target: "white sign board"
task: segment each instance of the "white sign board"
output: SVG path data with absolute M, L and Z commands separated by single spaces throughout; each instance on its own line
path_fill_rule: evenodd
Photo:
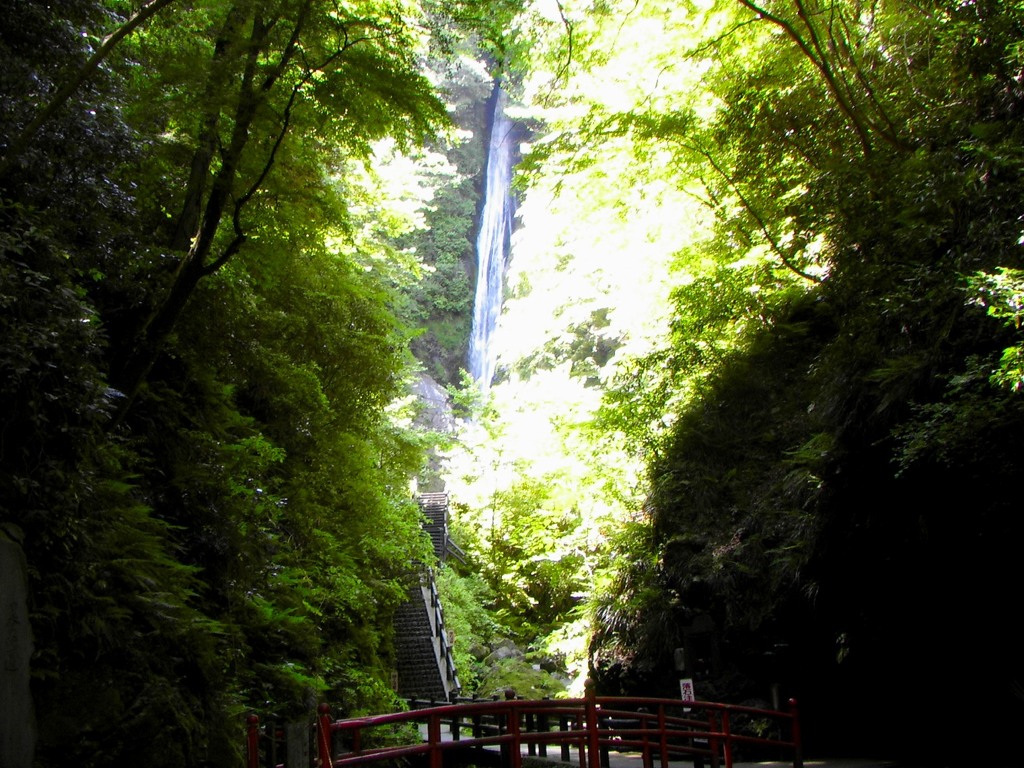
M 680 686 L 681 700 L 691 702 L 696 700 L 695 695 L 693 682 L 692 678 L 680 679 Z

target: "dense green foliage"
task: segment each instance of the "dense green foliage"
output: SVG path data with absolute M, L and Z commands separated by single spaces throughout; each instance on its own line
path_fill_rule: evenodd
M 1020 717 L 1021 664 L 1012 646 L 1010 596 L 1021 587 L 1015 563 L 1024 403 L 1020 398 L 1021 135 L 1022 8 L 1019 3 L 741 2 L 705 5 L 643 3 L 567 13 L 558 35 L 576 40 L 570 61 L 564 45 L 549 48 L 565 65 L 535 90 L 559 132 L 533 152 L 533 172 L 597 181 L 615 167 L 619 184 L 648 185 L 655 200 L 672 185 L 705 211 L 674 256 L 671 324 L 660 347 L 623 365 L 599 420 L 604 429 L 631 442 L 650 467 L 645 517 L 621 533 L 618 576 L 597 603 L 592 663 L 606 689 L 672 690 L 674 649 L 685 646 L 692 622 L 709 616 L 717 627 L 722 659 L 713 670 L 697 669 L 699 695 L 767 698 L 772 682 L 805 699 L 811 733 L 834 749 L 906 748 L 867 728 L 876 714 L 862 702 L 874 695 L 903 710 L 918 758 L 933 744 L 945 755 L 970 748 L 943 725 L 950 693 L 988 702 L 958 722 L 971 726 L 1008 725 Z M 629 45 L 655 23 L 666 36 L 639 52 Z M 610 152 L 633 157 L 632 167 L 607 162 Z M 623 203 L 643 211 L 649 204 L 641 197 Z
M 502 373 L 469 460 L 453 459 L 484 574 L 506 621 L 539 644 L 552 645 L 579 611 L 545 590 L 547 567 L 577 596 L 589 591 L 594 633 L 589 661 L 604 690 L 675 693 L 677 649 L 689 646 L 699 696 L 767 700 L 775 690 L 802 698 L 813 749 L 905 752 L 909 742 L 874 729 L 869 695 L 899 709 L 912 736 L 911 756 L 965 754 L 973 746 L 945 727 L 951 706 L 966 727 L 1011 726 L 1020 716 L 1021 665 L 1012 647 L 1010 596 L 1021 588 L 1013 551 L 1020 536 L 1021 332 L 1022 8 L 1019 3 L 714 2 L 533 4 L 516 22 L 522 35 L 508 53 L 525 74 L 515 95 L 545 127 L 529 151 L 499 356 Z M 990 706 L 965 712 L 947 699 L 963 693 Z M 636 484 L 634 461 L 646 465 L 646 481 Z
M 391 612 L 402 598 L 411 563 L 430 557 L 407 482 L 423 463 L 421 439 L 404 428 L 392 405 L 407 390 L 410 330 L 393 315 L 398 287 L 414 279 L 415 261 L 392 245 L 416 221 L 390 202 L 378 169 L 392 150 L 413 149 L 448 125 L 443 101 L 419 66 L 433 43 L 436 56 L 468 29 L 487 30 L 486 4 L 449 4 L 446 13 L 412 3 L 237 2 L 189 4 L 151 3 L 135 16 L 129 3 L 80 1 L 52 6 L 16 1 L 2 3 L 0 87 L 0 354 L 3 444 L 0 478 L 0 527 L 24 547 L 29 564 L 39 765 L 230 765 L 240 757 L 242 715 L 306 716 L 320 696 L 347 712 L 393 706 Z
M 487 3 L 208 2 L 179 7 L 172 1 L 71 0 L 58 6 L 3 0 L 0 36 L 0 535 L 19 541 L 29 559 L 39 765 L 227 765 L 238 759 L 242 713 L 301 717 L 322 696 L 346 713 L 393 705 L 391 619 L 412 563 L 430 558 L 406 481 L 421 468 L 423 443 L 401 401 L 418 352 L 437 379 L 454 385 L 469 328 L 471 256 L 488 77 L 454 58 L 468 30 L 493 64 L 516 72 L 507 82 L 539 131 L 524 163 L 526 181 L 503 325 L 500 380 L 484 403 L 462 382 L 460 420 L 445 467 L 468 569 L 441 574 L 465 685 L 485 689 L 526 671 L 512 662 L 482 666 L 489 645 L 507 638 L 610 691 L 675 694 L 677 648 L 686 647 L 701 698 L 766 699 L 773 688 L 802 699 L 811 748 L 966 755 L 969 728 L 1007 729 L 1020 720 L 1024 672 L 1012 641 L 1024 425 L 1022 306 L 1024 6 L 1017 2 L 629 2 Z M 900 712 L 911 739 L 890 740 L 868 698 Z M 451 119 L 473 135 L 436 140 Z M 577 644 L 592 622 L 589 670 Z
M 487 673 L 481 662 L 502 629 L 494 619 L 488 607 L 494 599 L 490 589 L 480 577 L 472 573 L 463 575 L 449 565 L 437 571 L 438 590 L 444 605 L 445 626 L 454 641 L 452 645 L 454 659 L 464 694 L 477 691 L 481 677 Z

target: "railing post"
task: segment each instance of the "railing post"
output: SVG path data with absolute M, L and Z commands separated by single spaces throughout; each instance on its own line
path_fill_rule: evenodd
M 607 741 L 606 740 L 601 743 L 599 751 L 600 755 L 600 762 L 601 768 L 610 768 L 610 759 Z M 607 721 L 599 717 L 598 720 L 598 725 L 599 729 L 609 724 Z
M 525 729 L 528 734 L 536 732 L 536 715 L 531 711 L 527 711 L 524 716 L 525 722 Z M 537 744 L 533 739 L 529 739 L 527 746 L 529 756 L 536 756 L 537 751 L 536 748 Z
M 588 742 L 587 749 L 587 768 L 601 768 L 600 761 L 600 735 L 598 731 L 598 721 L 595 686 L 594 680 L 588 678 L 585 684 L 586 695 L 585 704 L 586 725 Z
M 472 735 L 474 739 L 480 739 L 482 732 L 482 718 L 478 711 L 477 714 L 472 715 Z M 478 696 L 475 692 L 472 696 L 472 701 L 475 702 L 478 700 Z M 476 750 L 483 750 L 483 745 L 477 745 Z
M 648 710 L 644 707 L 640 707 L 638 710 L 642 732 L 642 750 L 643 768 L 653 768 L 648 731 L 649 725 Z
M 723 750 L 725 761 L 725 768 L 732 768 L 733 764 L 732 759 L 732 740 L 730 726 L 729 710 L 725 708 L 722 713 Z
M 247 760 L 246 764 L 247 768 L 259 768 L 259 716 L 252 714 L 247 717 Z
M 802 751 L 802 738 L 799 715 L 798 704 L 796 698 L 791 698 L 788 702 L 792 719 L 791 726 L 791 737 L 793 744 L 794 753 L 793 764 L 794 768 L 803 768 Z
M 330 704 L 323 703 L 318 706 L 317 733 L 319 768 L 332 768 L 333 764 L 332 745 Z
M 659 704 L 658 709 L 658 721 L 660 760 L 661 768 L 668 768 L 669 761 L 668 740 L 666 729 L 667 725 L 666 720 L 665 708 L 663 704 Z
M 709 735 L 708 742 L 710 753 L 711 768 L 719 768 L 719 756 L 718 719 L 714 709 L 708 711 L 708 727 Z
M 513 737 L 510 748 L 511 768 L 521 768 L 522 761 L 521 746 L 521 736 L 519 712 L 515 705 L 515 693 L 511 690 L 505 693 L 509 703 L 509 713 L 508 717 L 509 729 Z
M 536 729 L 538 733 L 548 734 L 550 728 L 549 723 L 549 717 L 546 709 L 537 715 L 536 722 Z M 537 743 L 537 750 L 540 757 L 547 757 L 547 742 L 544 738 Z M 549 701 L 551 697 L 544 697 L 544 701 Z
M 564 736 L 560 741 L 561 749 L 561 760 L 567 763 L 570 759 L 570 745 Z M 569 731 L 569 718 L 565 715 L 559 715 L 559 731 L 564 733 Z
M 430 714 L 428 722 L 428 740 L 430 748 L 430 768 L 442 768 L 441 735 L 441 726 L 440 717 L 436 714 Z
M 508 721 L 508 714 L 495 713 L 495 724 L 498 736 L 502 736 L 507 733 Z M 500 741 L 499 746 L 502 768 L 510 768 L 511 763 L 510 750 L 508 743 L 504 741 Z M 506 701 L 509 697 L 509 691 L 505 690 L 505 697 Z M 497 696 L 492 697 L 497 700 Z
M 509 741 L 502 741 L 500 748 L 503 768 L 521 768 L 521 747 L 519 718 L 518 711 L 514 704 L 516 696 L 515 691 L 510 688 L 505 690 L 504 697 L 508 707 L 504 715 L 498 714 L 498 731 L 499 735 L 511 734 L 513 738 Z

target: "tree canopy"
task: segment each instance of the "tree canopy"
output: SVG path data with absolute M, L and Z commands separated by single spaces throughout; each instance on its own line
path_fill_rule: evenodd
M 1020 665 L 1011 648 L 1006 596 L 1019 586 L 1012 552 L 1020 532 L 1015 480 L 1022 467 L 1014 447 L 1024 413 L 1019 395 L 1021 5 L 1014 3 L 740 2 L 560 4 L 558 16 L 538 10 L 530 22 L 537 35 L 522 93 L 550 128 L 527 155 L 527 210 L 536 195 L 554 222 L 542 257 L 561 280 L 600 283 L 589 303 L 563 302 L 553 315 L 547 368 L 569 361 L 573 348 L 552 343 L 572 332 L 576 311 L 613 320 L 583 324 L 615 351 L 602 375 L 610 385 L 593 424 L 611 439 L 631 445 L 648 469 L 643 515 L 624 526 L 614 549 L 618 566 L 610 588 L 596 595 L 591 663 L 605 690 L 646 690 L 674 679 L 676 654 L 709 619 L 723 648 L 718 667 L 697 672 L 699 696 L 764 697 L 774 682 L 826 715 L 812 725 L 833 746 L 867 749 L 865 694 L 905 705 L 919 738 L 951 748 L 937 710 L 953 670 L 958 692 L 994 703 L 970 723 L 1019 718 Z M 637 345 L 639 325 L 614 322 L 653 242 L 671 314 Z M 526 302 L 545 289 L 531 273 Z
M 744 700 L 795 694 L 803 703 L 811 749 L 900 751 L 908 746 L 877 730 L 868 697 L 902 710 L 915 758 L 976 754 L 947 727 L 1000 729 L 1020 720 L 1023 671 L 1011 639 L 1024 410 L 1022 147 L 1024 6 L 1019 2 L 805 0 L 461 2 L 73 0 L 55 6 L 0 0 L 0 419 L 0 536 L 20 543 L 29 565 L 39 764 L 225 765 L 238 760 L 240 715 L 302 716 L 322 696 L 344 714 L 394 706 L 391 613 L 405 594 L 411 564 L 432 559 L 408 486 L 436 437 L 417 432 L 407 385 L 423 366 L 452 388 L 462 419 L 444 457 L 470 573 L 442 577 L 468 637 L 508 635 L 612 692 L 674 693 L 678 674 L 696 676 L 699 697 Z M 484 401 L 456 373 L 467 331 L 484 100 L 499 72 L 525 136 L 497 381 Z M 474 137 L 450 132 L 453 115 Z
M 397 237 L 421 223 L 415 191 L 388 189 L 386 165 L 444 135 L 450 119 L 428 63 L 450 55 L 453 40 L 472 35 L 499 46 L 501 32 L 487 4 L 280 2 L 129 3 L 83 0 L 54 6 L 4 2 L 0 50 L 1 336 L 3 469 L 0 479 L 0 530 L 23 547 L 29 566 L 38 765 L 103 765 L 138 760 L 157 765 L 226 765 L 238 760 L 242 714 L 303 717 L 321 696 L 348 713 L 394 706 L 391 612 L 404 597 L 412 563 L 431 557 L 407 483 L 423 464 L 423 444 L 399 409 L 411 371 L 410 330 L 395 314 L 399 287 L 413 279 L 417 261 L 395 247 Z

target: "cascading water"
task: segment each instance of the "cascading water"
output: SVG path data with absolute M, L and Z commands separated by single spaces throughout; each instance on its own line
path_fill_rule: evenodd
M 514 202 L 511 190 L 512 167 L 514 163 L 513 124 L 505 114 L 506 94 L 496 85 L 485 173 L 484 197 L 477 239 L 477 278 L 473 320 L 469 351 L 469 366 L 471 375 L 484 392 L 488 389 L 493 379 L 496 363 L 496 350 L 492 342 L 502 304 L 504 270 L 509 249 L 514 211 Z

